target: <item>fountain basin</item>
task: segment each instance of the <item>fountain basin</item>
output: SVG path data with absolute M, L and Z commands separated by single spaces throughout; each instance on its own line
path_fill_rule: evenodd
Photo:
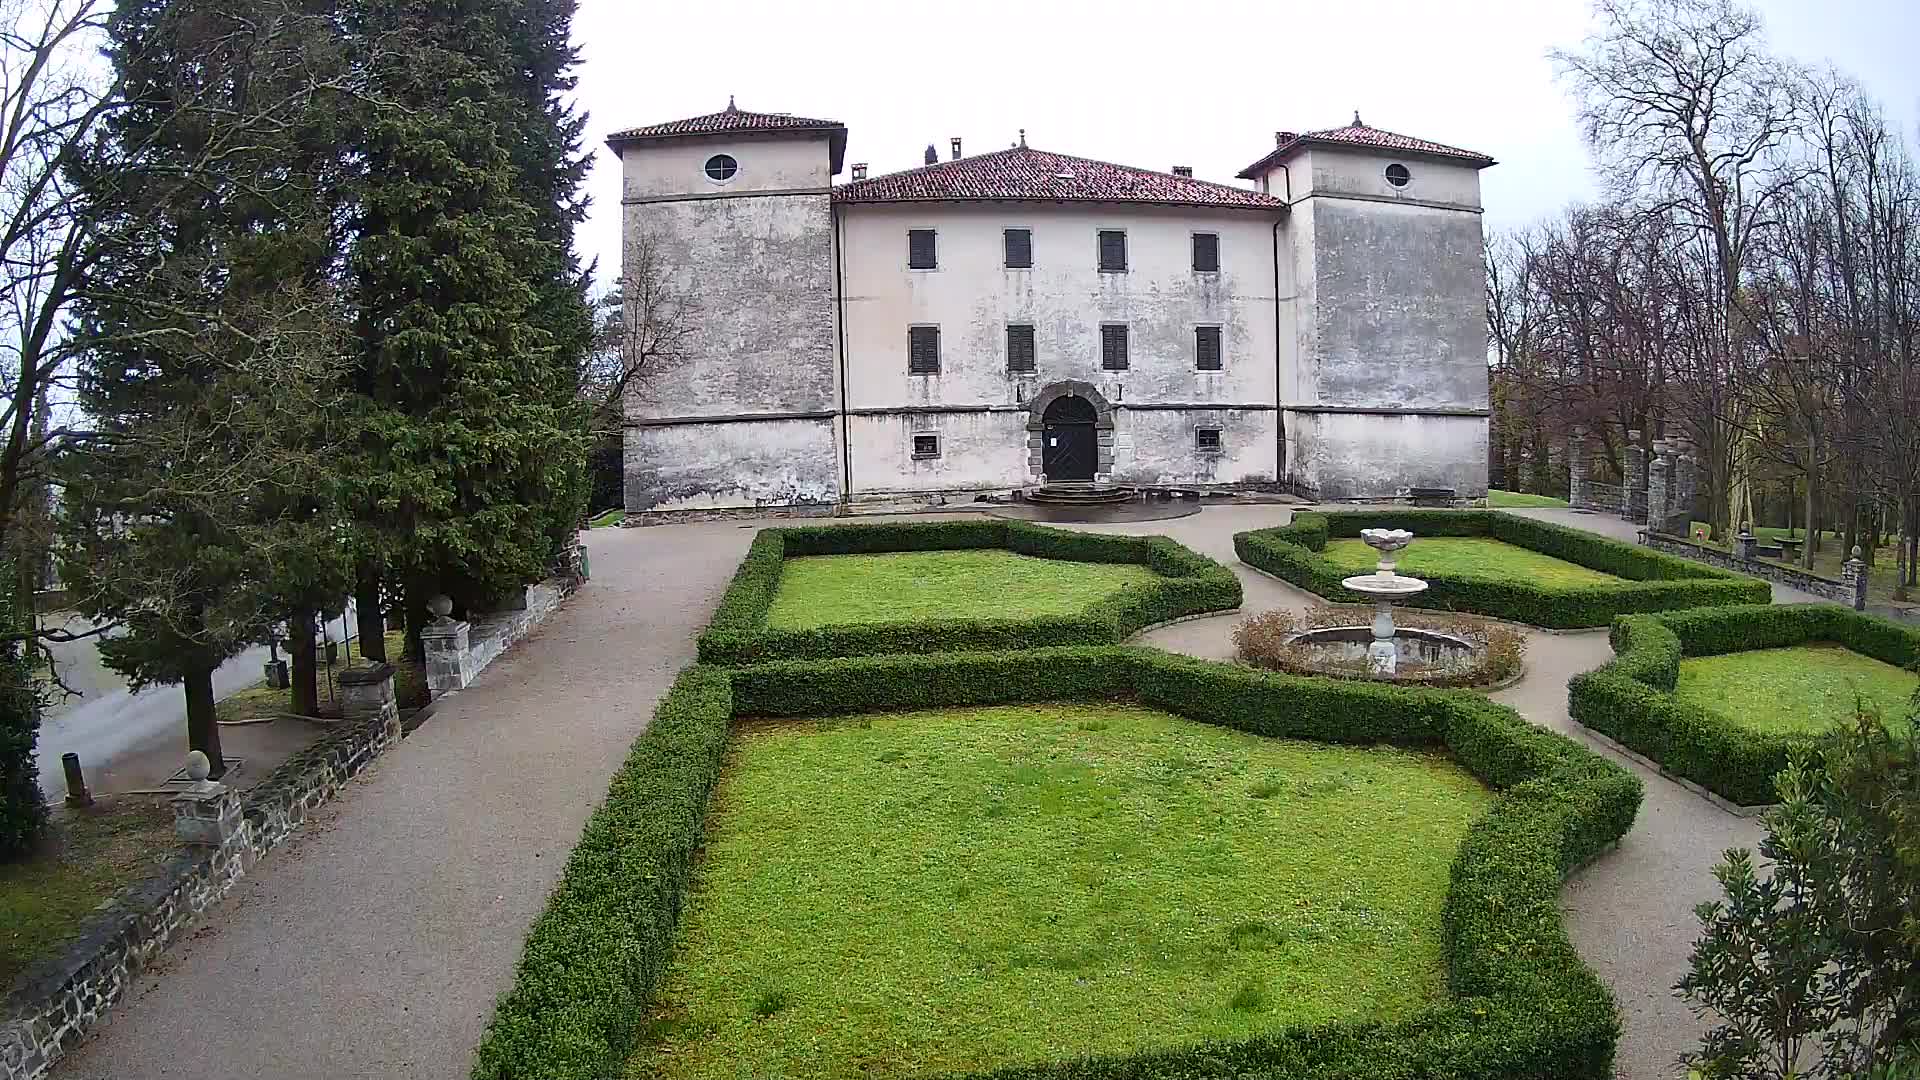
M 1398 627 L 1385 639 L 1377 638 L 1373 626 L 1356 625 L 1310 629 L 1289 635 L 1284 643 L 1299 650 L 1300 668 L 1328 674 L 1346 674 L 1413 683 L 1425 682 L 1473 667 L 1481 661 L 1484 648 L 1462 637 L 1431 630 Z M 1381 646 L 1391 647 L 1394 662 L 1383 670 L 1378 663 Z
M 1429 586 L 1425 580 L 1388 573 L 1375 573 L 1345 577 L 1341 583 L 1343 587 L 1351 591 L 1379 599 L 1399 599 L 1425 591 Z

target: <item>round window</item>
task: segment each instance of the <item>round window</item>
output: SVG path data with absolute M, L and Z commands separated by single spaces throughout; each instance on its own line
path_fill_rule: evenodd
M 707 176 L 714 181 L 725 181 L 731 179 L 737 172 L 739 167 L 736 159 L 730 155 L 724 154 L 718 154 L 709 158 L 705 163 L 704 170 Z
M 1388 166 L 1385 170 L 1385 178 L 1389 184 L 1397 188 L 1404 187 L 1410 182 L 1411 176 L 1410 172 L 1404 165 L 1396 163 Z

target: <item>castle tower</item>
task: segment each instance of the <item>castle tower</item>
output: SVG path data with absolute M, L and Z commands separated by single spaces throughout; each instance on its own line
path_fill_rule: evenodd
M 1418 488 L 1450 488 L 1461 498 L 1482 496 L 1487 488 L 1489 402 L 1479 170 L 1495 163 L 1488 156 L 1369 127 L 1357 115 L 1348 127 L 1311 133 L 1276 132 L 1276 149 L 1238 174 L 1291 204 L 1287 230 L 1294 264 L 1295 363 L 1282 365 L 1281 390 L 1287 471 L 1294 485 L 1323 499 L 1390 497 Z
M 730 103 L 719 113 L 617 132 L 606 141 L 623 162 L 623 292 L 630 336 L 657 334 L 658 328 L 638 328 L 642 293 L 671 297 L 653 316 L 673 310 L 671 352 L 630 384 L 626 398 L 624 441 L 625 505 L 631 511 L 832 503 L 842 490 L 836 419 L 839 395 L 836 361 L 831 185 L 842 164 L 848 131 L 836 121 L 742 111 Z

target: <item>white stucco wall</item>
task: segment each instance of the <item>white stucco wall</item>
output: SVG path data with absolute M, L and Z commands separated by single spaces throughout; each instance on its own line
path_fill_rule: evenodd
M 721 136 L 644 141 L 622 147 L 623 198 L 630 199 L 665 195 L 737 193 L 751 191 L 822 189 L 831 184 L 829 145 L 826 133 L 816 132 L 800 136 L 725 137 Z M 714 181 L 705 175 L 704 166 L 709 158 L 722 153 L 735 157 L 740 169 L 730 181 Z
M 1478 498 L 1487 491 L 1488 419 L 1481 417 L 1323 413 L 1288 413 L 1287 418 L 1287 465 L 1294 478 L 1322 499 L 1335 500 L 1392 497 L 1411 487 L 1453 488 L 1460 498 Z
M 936 491 L 1003 490 L 1028 484 L 1027 414 L 1024 410 L 933 414 L 856 415 L 848 418 L 854 491 L 861 494 Z M 911 452 L 914 434 L 935 434 L 940 439 L 940 456 L 915 460 Z
M 624 462 L 627 508 L 631 511 L 658 511 L 831 503 L 839 497 L 838 450 L 833 419 L 683 424 L 626 428 L 624 435 Z

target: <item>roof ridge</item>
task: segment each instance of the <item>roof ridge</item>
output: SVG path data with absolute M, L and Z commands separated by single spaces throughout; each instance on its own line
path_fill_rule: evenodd
M 875 181 L 902 177 L 999 156 L 1020 153 L 1035 154 L 1081 162 L 1151 176 L 1178 179 L 1194 184 L 1204 185 L 1244 194 L 1251 190 L 1220 182 L 1175 174 L 1170 171 L 1162 171 L 1023 145 L 1018 145 L 965 157 L 954 158 L 869 177 L 843 185 L 870 184 Z

